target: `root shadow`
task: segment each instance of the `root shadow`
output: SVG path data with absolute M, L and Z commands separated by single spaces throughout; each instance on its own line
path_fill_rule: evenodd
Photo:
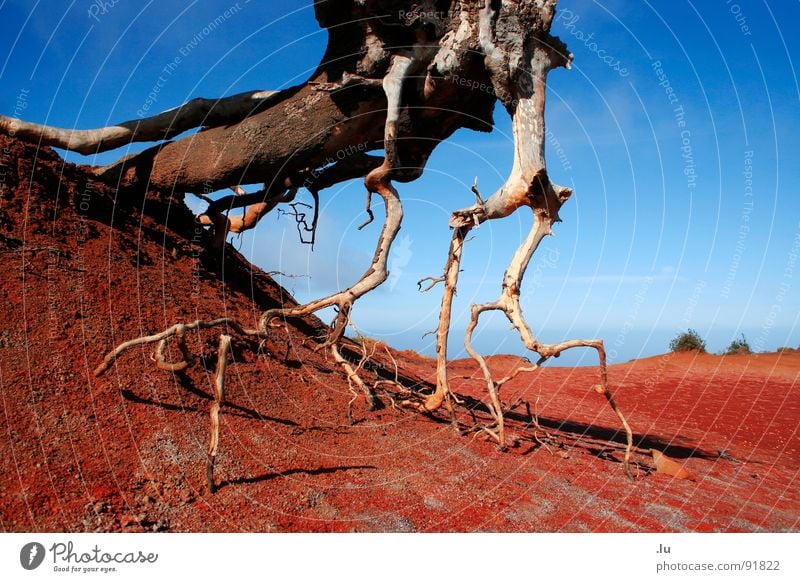
M 124 399 L 134 403 L 158 407 L 168 411 L 183 412 L 195 412 L 206 414 L 207 410 L 202 410 L 194 406 L 188 405 L 179 405 L 143 397 L 136 394 L 130 390 L 121 388 L 120 393 Z M 255 420 L 271 422 L 293 427 L 300 426 L 296 422 L 289 420 L 264 415 L 255 410 L 227 402 L 223 403 L 228 410 L 226 414 L 233 416 Z M 210 396 L 195 388 L 190 391 L 199 397 L 209 401 L 213 399 Z
M 371 465 L 356 465 L 348 466 L 323 467 L 314 469 L 306 469 L 300 468 L 268 473 L 256 476 L 224 480 L 218 485 L 217 490 L 221 489 L 228 485 L 253 484 L 298 474 L 311 475 L 311 476 L 336 473 L 336 472 L 343 471 L 366 469 L 374 470 L 378 468 Z
M 622 429 L 593 425 L 570 420 L 553 418 L 539 415 L 538 420 L 541 427 L 559 433 L 563 436 L 575 441 L 575 445 L 600 458 L 614 462 L 623 462 L 611 455 L 616 449 L 609 450 L 606 445 L 610 444 L 626 446 L 626 435 Z M 705 460 L 716 460 L 720 457 L 717 451 L 707 451 L 697 446 L 675 443 L 684 439 L 679 436 L 669 438 L 633 432 L 634 447 L 640 450 L 656 449 L 671 457 L 678 459 L 697 458 Z M 464 408 L 469 411 L 491 415 L 486 403 L 467 395 L 460 395 Z M 531 419 L 527 415 L 509 410 L 505 415 L 509 421 L 529 427 Z M 531 437 L 534 446 L 527 450 L 524 455 L 539 448 L 539 444 Z M 519 435 L 528 441 L 527 434 Z M 595 449 L 587 445 L 594 445 Z

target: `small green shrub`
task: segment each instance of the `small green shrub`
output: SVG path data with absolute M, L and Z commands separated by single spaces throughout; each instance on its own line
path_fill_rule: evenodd
M 726 355 L 741 354 L 751 354 L 752 352 L 749 344 L 746 339 L 744 334 L 742 332 L 741 339 L 736 339 L 732 341 L 728 347 L 725 352 Z
M 696 331 L 690 328 L 685 332 L 683 332 L 678 335 L 671 341 L 669 346 L 671 351 L 673 352 L 696 351 L 700 353 L 706 353 L 706 346 L 705 342 Z

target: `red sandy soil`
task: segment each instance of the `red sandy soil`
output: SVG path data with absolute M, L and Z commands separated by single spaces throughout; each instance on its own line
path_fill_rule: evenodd
M 210 397 L 218 330 L 192 334 L 189 344 L 203 359 L 184 375 L 158 371 L 151 360 L 152 346 L 129 351 L 101 379 L 91 371 L 116 343 L 181 322 L 229 314 L 253 326 L 263 309 L 293 301 L 283 289 L 229 248 L 224 263 L 205 254 L 191 215 L 178 199 L 155 192 L 116 200 L 114 190 L 90 182 L 85 170 L 63 162 L 56 154 L 0 137 L 3 171 L 0 196 L 0 300 L 0 382 L 2 417 L 0 428 L 0 525 L 4 531 L 795 531 L 800 528 L 799 352 L 728 356 L 672 354 L 610 367 L 610 383 L 637 436 L 637 480 L 627 480 L 621 463 L 624 437 L 604 398 L 591 389 L 598 379 L 595 368 L 551 368 L 520 376 L 503 387 L 504 402 L 528 401 L 548 435 L 533 429 L 523 403 L 507 416 L 513 445 L 505 453 L 475 433 L 460 437 L 443 414 L 426 415 L 393 409 L 387 393 L 381 395 L 385 408 L 368 412 L 362 398 L 354 404 L 354 426 L 345 420 L 349 394 L 345 377 L 325 353 L 312 349 L 324 327 L 314 317 L 278 328 L 263 344 L 234 336 L 233 360 L 228 367 L 227 405 L 223 407 L 217 494 L 207 492 L 204 479 Z M 471 360 L 452 362 L 453 388 L 464 397 L 456 415 L 462 428 L 487 420 L 485 386 Z M 416 390 L 431 390 L 434 362 L 410 352 L 394 352 L 404 384 Z M 679 480 L 653 471 L 651 447 L 677 459 L 696 476 L 696 481 Z M 394 367 L 383 349 L 364 372 L 365 381 L 394 377 Z M 519 358 L 498 355 L 489 360 L 498 373 L 513 369 Z

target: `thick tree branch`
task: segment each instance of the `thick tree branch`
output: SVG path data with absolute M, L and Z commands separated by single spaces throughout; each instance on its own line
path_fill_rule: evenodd
M 14 135 L 18 138 L 46 146 L 51 146 L 88 155 L 118 148 L 133 142 L 161 141 L 168 140 L 188 130 L 202 126 L 215 126 L 235 123 L 268 107 L 290 94 L 297 89 L 291 89 L 284 91 L 252 91 L 225 98 L 215 99 L 196 98 L 178 107 L 147 118 L 123 122 L 117 125 L 89 130 L 64 129 L 22 121 L 0 115 L 0 133 Z

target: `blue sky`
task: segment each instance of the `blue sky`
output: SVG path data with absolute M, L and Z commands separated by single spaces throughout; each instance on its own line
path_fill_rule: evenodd
M 586 336 L 605 338 L 612 362 L 664 352 L 671 337 L 686 327 L 696 328 L 716 352 L 743 332 L 755 349 L 800 345 L 800 200 L 798 196 L 800 133 L 799 45 L 791 26 L 800 20 L 799 2 L 623 2 L 562 0 L 553 28 L 575 53 L 574 68 L 550 73 L 547 117 L 549 171 L 554 181 L 574 187 L 575 195 L 563 208 L 555 236 L 544 241 L 528 272 L 522 289 L 523 307 L 536 334 L 546 342 Z M 29 120 L 67 127 L 88 128 L 135 118 L 149 103 L 151 113 L 176 106 L 194 96 L 215 97 L 252 89 L 277 89 L 304 81 L 321 56 L 326 37 L 317 27 L 309 2 L 99 2 L 5 1 L 0 6 L 5 33 L 0 40 L 0 111 Z M 502 183 L 512 162 L 509 118 L 498 108 L 492 135 L 461 131 L 436 149 L 421 180 L 398 187 L 405 206 L 405 222 L 390 260 L 391 276 L 384 286 L 358 303 L 352 317 L 362 333 L 431 354 L 434 337 L 419 338 L 436 325 L 441 289 L 420 295 L 415 281 L 442 271 L 450 235 L 447 222 L 451 211 L 471 204 L 470 184 L 476 175 L 485 195 Z M 299 244 L 291 220 L 276 214 L 234 243 L 263 268 L 312 277 L 282 280 L 302 302 L 352 284 L 368 265 L 379 229 L 378 220 L 362 232 L 364 187 L 356 180 L 324 191 L 316 251 Z M 461 340 L 470 303 L 496 299 L 505 266 L 530 225 L 530 215 L 523 213 L 481 227 L 466 247 L 451 345 L 452 356 L 463 355 Z M 521 346 L 501 317 L 486 317 L 475 342 L 485 353 L 521 353 Z M 593 363 L 591 353 L 563 356 L 564 363 Z M 227 15 L 215 30 L 203 29 L 228 10 Z M 126 152 L 98 155 L 99 164 Z M 70 154 L 69 160 L 88 164 L 94 160 Z M 165 76 L 164 68 L 179 56 L 179 64 Z

